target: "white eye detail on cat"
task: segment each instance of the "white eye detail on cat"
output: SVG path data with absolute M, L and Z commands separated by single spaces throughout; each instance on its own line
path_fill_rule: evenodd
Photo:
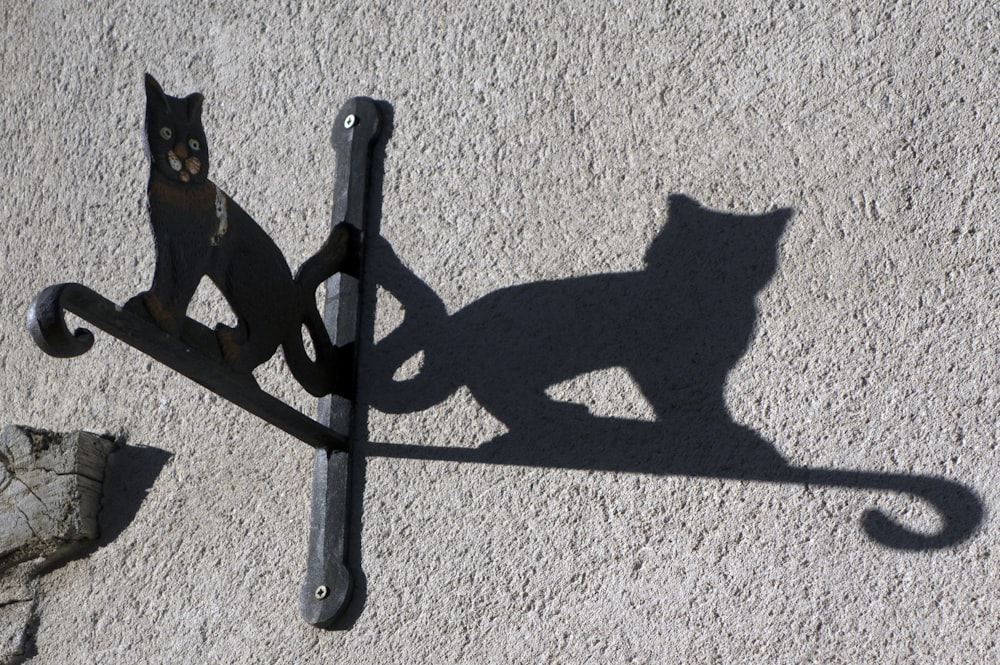
M 200 151 L 200 143 L 197 139 L 191 138 L 188 142 L 189 147 L 194 151 Z
M 162 127 L 159 132 L 161 137 L 166 140 L 170 140 L 173 135 L 172 130 L 168 127 Z

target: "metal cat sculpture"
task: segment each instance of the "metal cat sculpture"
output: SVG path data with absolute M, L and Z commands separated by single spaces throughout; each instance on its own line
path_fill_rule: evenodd
M 146 137 L 150 162 L 148 193 L 150 218 L 156 249 L 156 262 L 151 288 L 120 307 L 83 285 L 71 283 L 50 286 L 39 293 L 29 308 L 28 327 L 39 348 L 55 357 L 73 357 L 89 351 L 95 339 L 89 329 L 68 330 L 63 312 L 72 313 L 316 448 L 308 562 L 300 599 L 300 609 L 307 622 L 324 627 L 333 623 L 348 603 L 352 580 L 344 562 L 356 361 L 355 345 L 363 256 L 366 203 L 372 149 L 379 134 L 379 114 L 373 100 L 353 97 L 340 109 L 331 140 L 338 156 L 332 230 L 325 244 L 293 274 L 278 247 L 245 211 L 208 178 L 209 150 L 202 122 L 203 95 L 196 93 L 183 98 L 167 96 L 154 78 L 146 74 Z M 251 372 L 274 355 L 280 345 L 293 378 L 320 400 L 318 420 L 309 417 L 262 390 Z M 212 279 L 236 315 L 236 326 L 218 325 L 212 330 L 185 315 L 202 277 Z M 321 316 L 316 305 L 316 289 L 326 282 L 325 314 Z M 305 349 L 303 330 L 311 337 L 314 358 Z

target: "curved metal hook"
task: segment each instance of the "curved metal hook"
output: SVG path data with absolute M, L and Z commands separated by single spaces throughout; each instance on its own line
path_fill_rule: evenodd
M 70 298 L 81 286 L 72 282 L 50 286 L 41 291 L 30 304 L 27 317 L 29 331 L 34 341 L 43 351 L 51 356 L 65 358 L 78 356 L 84 354 L 93 346 L 94 337 L 90 330 L 83 328 L 78 328 L 72 333 L 67 326 L 64 318 L 65 298 Z

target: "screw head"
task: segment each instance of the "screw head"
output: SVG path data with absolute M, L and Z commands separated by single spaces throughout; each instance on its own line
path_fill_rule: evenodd
M 356 118 L 354 114 L 349 114 L 344 120 L 344 128 L 349 129 L 354 126 L 356 122 Z
M 317 600 L 323 600 L 327 596 L 329 591 L 326 585 L 321 585 L 317 587 L 314 595 Z

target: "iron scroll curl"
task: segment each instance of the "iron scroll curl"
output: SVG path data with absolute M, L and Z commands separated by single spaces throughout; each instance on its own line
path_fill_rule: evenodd
M 59 358 L 67 358 L 79 356 L 90 350 L 94 343 L 93 332 L 83 327 L 71 332 L 66 324 L 64 312 L 67 308 L 67 300 L 71 306 L 76 296 L 88 289 L 76 283 L 65 283 L 46 287 L 34 298 L 28 308 L 28 330 L 37 346 L 47 354 Z

